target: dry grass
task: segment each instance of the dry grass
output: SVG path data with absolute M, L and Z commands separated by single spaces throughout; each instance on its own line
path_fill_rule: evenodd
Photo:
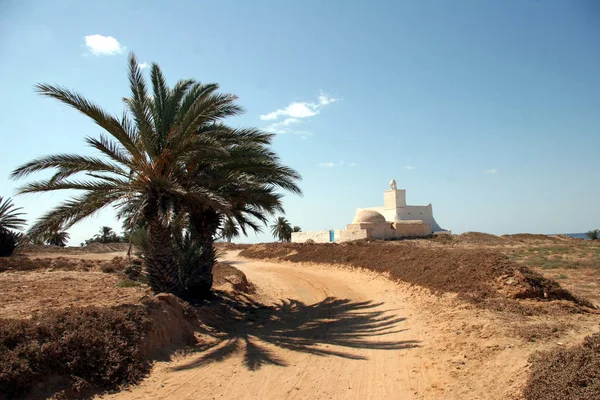
M 537 353 L 531 359 L 532 365 L 530 377 L 524 389 L 523 394 L 527 400 L 553 400 L 558 399 L 583 400 L 600 399 L 600 334 L 595 334 L 586 338 L 582 344 L 569 349 L 559 348 L 550 351 Z
M 544 245 L 536 244 L 508 247 L 502 247 L 498 249 L 511 259 L 536 271 L 548 278 L 559 279 L 562 286 L 577 295 L 586 298 L 596 305 L 600 307 L 600 245 L 596 242 L 570 239 L 563 239 L 558 242 Z
M 143 337 L 150 329 L 150 320 L 144 306 L 127 306 L 114 308 L 89 307 L 40 313 L 27 320 L 0 319 L 0 386 L 6 398 L 19 398 L 34 387 L 35 382 L 42 382 L 52 376 L 57 376 L 61 378 L 55 388 L 50 391 L 69 397 L 74 396 L 73 392 L 92 387 L 104 389 L 139 381 L 150 369 L 140 350 Z

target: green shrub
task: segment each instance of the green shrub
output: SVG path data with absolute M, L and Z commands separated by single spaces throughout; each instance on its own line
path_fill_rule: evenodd
M 135 281 L 127 278 L 119 281 L 118 281 L 116 286 L 121 288 L 134 287 L 138 287 L 142 285 L 142 283 L 137 281 Z
M 143 337 L 149 328 L 149 321 L 143 306 L 123 306 L 112 308 L 89 307 L 47 312 L 43 315 L 35 316 L 30 320 L 0 320 L 0 390 L 9 398 L 21 397 L 36 383 L 52 375 L 66 377 L 73 382 L 84 382 L 100 388 L 113 388 L 118 385 L 135 382 L 142 378 L 149 369 L 149 365 L 144 361 L 140 352 L 140 345 Z
M 22 238 L 22 234 L 11 231 L 7 229 L 0 228 L 0 257 L 8 257 L 12 255 L 17 247 L 21 238 Z

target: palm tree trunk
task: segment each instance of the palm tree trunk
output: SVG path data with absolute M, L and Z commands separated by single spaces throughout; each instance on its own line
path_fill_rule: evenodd
M 157 293 L 171 293 L 179 296 L 178 268 L 173 252 L 172 239 L 171 233 L 169 228 L 164 226 L 160 221 L 151 221 L 148 225 L 148 250 L 145 256 L 146 271 L 148 276 L 149 283 L 153 291 Z
M 220 218 L 218 214 L 211 209 L 207 210 L 200 210 L 190 213 L 190 232 L 191 238 L 197 250 L 197 257 L 195 257 L 195 265 L 187 269 L 186 273 L 180 276 L 183 287 L 183 293 L 182 297 L 188 300 L 199 300 L 209 298 L 213 282 L 213 277 L 212 270 L 216 262 L 216 252 L 214 246 L 214 236 L 219 226 Z
M 144 210 L 144 217 L 148 225 L 147 231 L 148 237 L 148 248 L 144 258 L 149 284 L 154 292 L 159 293 L 171 293 L 177 295 L 181 292 L 178 276 L 178 266 L 175 259 L 174 253 L 172 233 L 170 227 L 163 224 L 158 217 L 158 203 L 155 196 L 149 193 L 147 205 Z

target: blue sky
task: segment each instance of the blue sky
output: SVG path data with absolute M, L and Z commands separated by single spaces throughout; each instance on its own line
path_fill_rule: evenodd
M 219 83 L 223 91 L 235 93 L 247 113 L 228 122 L 234 125 L 256 126 L 278 132 L 273 146 L 285 162 L 302 173 L 304 197 L 286 196 L 287 219 L 306 230 L 341 228 L 352 219 L 356 207 L 381 206 L 387 184 L 393 177 L 406 190 L 409 204 L 433 204 L 434 215 L 441 226 L 455 232 L 482 231 L 497 234 L 523 232 L 545 233 L 578 232 L 600 227 L 598 156 L 600 145 L 600 5 L 592 0 L 572 1 L 333 1 L 186 1 L 165 3 L 157 1 L 4 1 L 0 2 L 0 195 L 13 196 L 19 183 L 7 179 L 11 169 L 35 157 L 58 152 L 90 153 L 82 138 L 100 133 L 99 128 L 72 110 L 35 94 L 32 87 L 36 82 L 57 83 L 76 90 L 115 113 L 122 111 L 121 98 L 127 95 L 126 55 L 133 50 L 142 63 L 158 62 L 172 84 L 182 77 Z M 105 224 L 119 228 L 108 210 L 71 228 L 72 244 L 78 244 Z M 32 220 L 66 196 L 55 194 L 14 198 Z M 268 233 L 246 240 L 270 240 Z

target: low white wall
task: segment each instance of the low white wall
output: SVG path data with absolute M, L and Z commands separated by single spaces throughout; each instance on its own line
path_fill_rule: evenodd
M 296 232 L 292 233 L 291 241 L 297 243 L 303 243 L 310 239 L 317 243 L 330 243 L 330 230 L 325 230 L 323 231 L 318 231 Z
M 369 229 L 359 229 L 355 230 L 342 230 L 338 232 L 336 230 L 335 238 L 335 242 L 337 243 L 349 241 L 369 238 Z
M 396 231 L 396 238 L 411 237 L 425 237 L 431 235 L 431 226 L 420 221 L 411 223 L 405 222 L 406 223 L 400 222 L 394 223 L 393 225 Z
M 357 210 L 373 210 L 381 213 L 385 217 L 387 221 L 393 222 L 399 220 L 421 220 L 425 223 L 430 225 L 433 232 L 444 231 L 439 225 L 433 217 L 432 206 L 431 204 L 424 206 L 407 205 L 406 207 L 394 209 L 385 209 L 382 207 L 373 207 Z

